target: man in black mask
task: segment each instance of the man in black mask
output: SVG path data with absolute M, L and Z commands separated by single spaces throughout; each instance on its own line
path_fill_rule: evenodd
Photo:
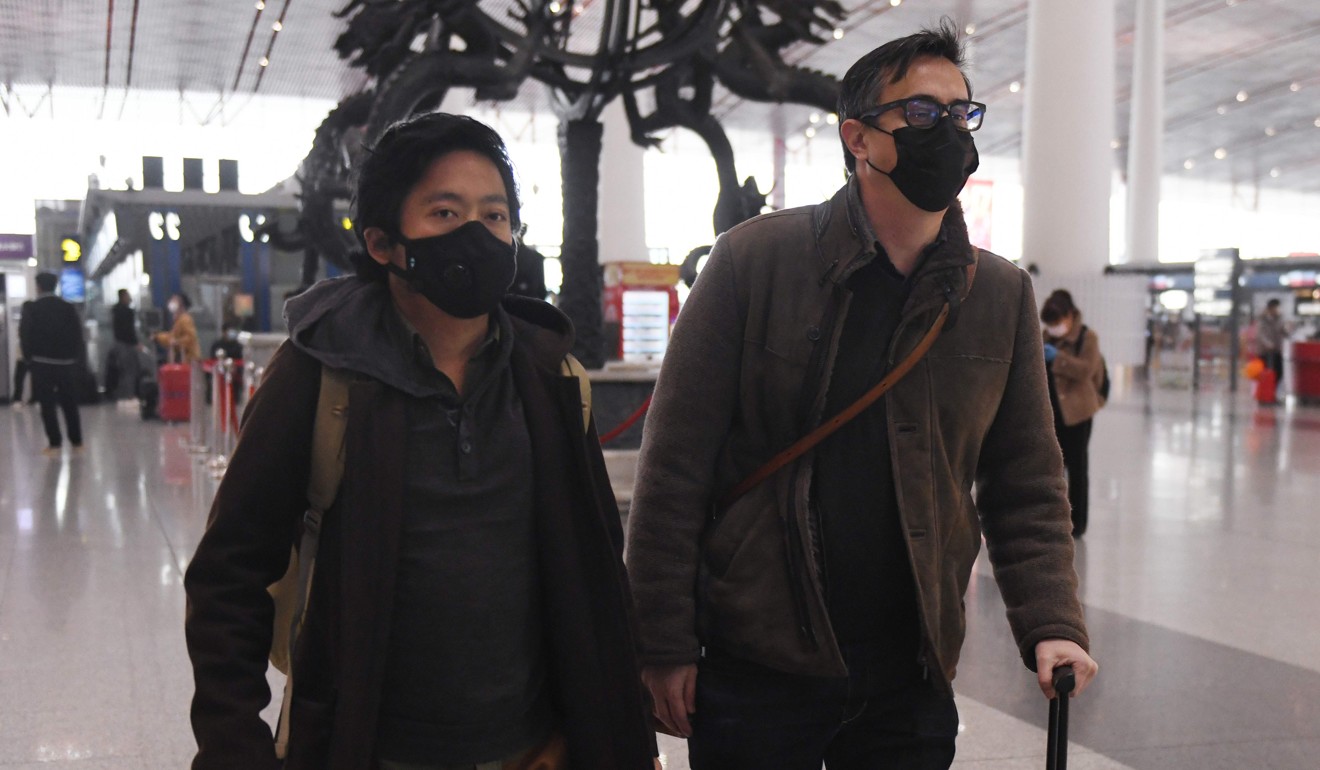
M 357 256 L 357 275 L 320 282 L 285 304 L 291 339 L 275 354 L 245 416 L 240 438 L 187 576 L 187 638 L 197 684 L 191 713 L 199 750 L 192 768 L 388 770 L 423 768 L 652 768 L 656 751 L 635 656 L 630 603 L 622 564 L 620 520 L 585 397 L 585 372 L 569 355 L 573 331 L 567 318 L 545 302 L 505 295 L 516 274 L 514 234 L 520 224 L 518 191 L 503 141 L 488 126 L 466 117 L 432 113 L 389 128 L 366 156 L 357 184 L 355 225 L 367 251 Z M 309 497 L 309 477 L 327 471 L 313 458 L 323 425 L 319 403 L 336 377 L 347 379 L 346 404 L 323 410 L 343 421 L 342 481 L 321 522 L 314 575 L 293 657 L 287 759 L 282 762 L 260 711 L 269 700 L 264 671 L 272 636 L 270 585 L 285 571 Z
M 1060 450 L 1046 426 L 1052 423 L 1034 298 L 1027 273 L 971 244 L 956 196 L 978 164 L 973 136 L 987 109 L 972 100 L 957 32 L 948 23 L 889 43 L 859 59 L 843 79 L 838 118 L 849 182 L 827 203 L 759 216 L 721 236 L 677 321 L 648 414 L 628 528 L 629 570 L 638 609 L 644 677 L 655 701 L 655 717 L 671 731 L 687 737 L 693 770 L 843 770 L 950 767 L 958 724 L 952 686 L 965 626 L 962 603 L 983 534 L 1022 657 L 1048 696 L 1054 667 L 1072 664 L 1080 693 L 1096 673 L 1080 605 Z M 801 456 L 784 450 L 842 414 L 891 374 L 899 378 L 891 389 Z

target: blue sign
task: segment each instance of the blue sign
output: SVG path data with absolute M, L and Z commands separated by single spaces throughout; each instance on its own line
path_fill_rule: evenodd
M 60 272 L 59 293 L 64 300 L 72 302 L 82 302 L 86 300 L 85 289 L 85 279 L 82 269 L 74 267 L 65 268 Z

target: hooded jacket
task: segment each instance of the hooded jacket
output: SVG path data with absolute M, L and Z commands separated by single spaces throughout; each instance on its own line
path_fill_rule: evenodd
M 350 277 L 323 282 L 288 303 L 286 312 L 292 338 L 276 352 L 246 412 L 237 447 L 211 510 L 207 528 L 185 577 L 188 602 L 186 633 L 196 684 L 191 716 L 199 747 L 192 768 L 372 770 L 403 511 L 407 400 L 436 395 L 409 370 L 391 336 L 400 333 L 387 286 Z M 515 338 L 509 365 L 525 412 L 533 450 L 537 556 L 552 697 L 573 768 L 651 768 L 655 745 L 636 665 L 630 598 L 622 563 L 620 522 L 593 424 L 584 434 L 578 382 L 559 373 L 572 342 L 571 324 L 560 312 L 540 301 L 506 298 Z M 305 511 L 311 437 L 322 365 L 346 369 L 352 374 L 345 439 L 345 470 L 338 497 L 325 516 L 307 614 L 294 653 L 290 748 L 284 764 L 275 757 L 271 729 L 258 715 L 271 699 L 266 675 L 273 609 L 266 587 L 283 575 Z
M 628 531 L 628 564 L 638 611 L 644 665 L 695 663 L 704 644 L 775 669 L 798 674 L 843 677 L 847 672 L 829 621 L 824 594 L 817 523 L 810 504 L 814 452 L 781 470 L 723 511 L 714 502 L 770 458 L 831 416 L 822 414 L 848 303 L 847 277 L 877 255 L 850 202 L 855 178 L 827 203 L 766 214 L 732 229 L 720 237 L 677 322 L 657 384 L 643 439 Z M 1053 431 L 1036 305 L 1028 275 L 1004 259 L 970 247 L 960 208 L 954 207 L 945 215 L 941 240 L 910 277 L 911 290 L 887 350 L 890 369 L 913 349 L 948 301 L 953 319 L 925 357 L 885 395 L 892 466 L 875 470 L 893 474 L 902 528 L 918 593 L 923 663 L 946 688 L 953 680 L 965 630 L 963 599 L 983 535 L 1024 663 L 1035 668 L 1035 643 L 1053 637 L 1088 644 L 1079 600 L 1061 455 Z

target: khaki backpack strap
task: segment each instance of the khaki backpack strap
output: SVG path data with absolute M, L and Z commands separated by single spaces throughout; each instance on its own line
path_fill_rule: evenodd
M 292 691 L 292 657 L 299 631 L 306 612 L 315 566 L 323 516 L 335 500 L 344 469 L 345 455 L 344 437 L 347 419 L 349 375 L 345 370 L 323 366 L 312 436 L 307 496 L 309 507 L 304 515 L 302 536 L 298 549 L 292 554 L 288 574 L 271 590 L 275 598 L 277 619 L 271 657 L 273 663 L 287 675 L 275 744 L 276 756 L 283 759 L 287 755 Z M 296 583 L 292 581 L 296 564 Z
M 584 432 L 589 430 L 592 414 L 592 398 L 590 381 L 586 370 L 576 358 L 570 354 L 565 356 L 561 364 L 561 374 L 566 377 L 577 378 L 580 394 L 583 425 Z

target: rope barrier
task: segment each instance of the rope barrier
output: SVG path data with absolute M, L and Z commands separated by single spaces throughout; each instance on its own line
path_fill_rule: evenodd
M 600 444 L 603 445 L 615 439 L 629 428 L 647 412 L 653 398 L 649 395 L 639 408 L 631 415 L 616 427 L 600 438 Z

